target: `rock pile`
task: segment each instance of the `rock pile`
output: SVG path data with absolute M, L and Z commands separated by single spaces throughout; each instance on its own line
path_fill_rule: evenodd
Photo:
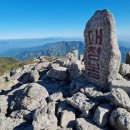
M 112 39 L 111 47 L 108 45 L 107 51 L 113 59 L 107 59 L 108 54 L 103 53 L 102 51 L 101 55 L 100 66 L 103 59 L 105 66 L 108 62 L 113 63 L 115 58 L 115 63 L 112 65 L 117 65 L 116 67 L 108 66 L 101 68 L 100 75 L 101 80 L 95 80 L 98 82 L 89 82 L 93 80 L 88 80 L 88 76 L 86 79 L 86 73 L 88 69 L 84 67 L 83 57 L 79 58 L 77 51 L 72 52 L 73 56 L 70 58 L 64 59 L 57 59 L 54 61 L 49 61 L 42 57 L 36 58 L 34 64 L 24 66 L 24 67 L 15 71 L 11 71 L 7 76 L 0 77 L 0 130 L 130 130 L 130 97 L 129 99 L 130 91 L 130 81 L 129 71 L 130 65 L 126 64 L 120 65 L 120 69 L 118 70 L 120 57 L 119 55 L 118 48 L 115 41 Z M 92 22 L 100 17 L 106 18 L 106 21 L 103 21 L 103 30 L 108 22 L 108 32 L 114 30 L 110 26 L 111 20 L 109 23 L 111 16 L 109 12 L 105 10 L 94 13 L 98 16 L 91 19 Z M 100 89 L 103 84 L 107 84 L 109 88 L 107 92 Z M 117 72 L 117 75 L 114 74 L 114 78 L 109 76 L 115 72 Z M 112 48 L 117 49 L 117 55 L 113 50 Z M 97 43 L 100 43 L 100 39 L 98 35 Z M 108 71 L 113 71 L 110 75 L 107 75 Z M 88 28 L 92 26 L 89 22 L 88 27 Z M 102 38 L 103 43 L 106 45 L 106 43 Z M 85 59 L 86 64 L 88 64 L 87 59 Z M 104 36 L 104 30 L 101 35 Z M 105 80 L 110 78 L 113 80 Z M 110 38 L 107 42 L 110 43 Z M 90 62 L 94 64 L 96 62 Z M 97 36 L 99 33 L 97 31 Z M 110 84 L 108 85 L 108 81 Z

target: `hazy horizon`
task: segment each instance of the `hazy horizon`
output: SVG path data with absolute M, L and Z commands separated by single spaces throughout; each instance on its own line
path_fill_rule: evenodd
M 11 0 L 13 1 L 7 0 L 3 0 L 1 1 L 0 2 L 0 39 L 32 39 L 52 37 L 79 37 L 83 38 L 83 34 L 87 21 L 89 20 L 96 10 L 107 9 L 114 15 L 116 23 L 116 29 L 117 35 L 119 40 L 126 42 L 130 42 L 130 22 L 129 24 L 130 18 L 130 7 L 129 9 L 130 1 L 128 0 L 121 1 L 117 0 L 111 0 L 107 1 L 101 0 L 96 1 L 96 0 L 91 1 L 91 0 L 84 1 L 78 0 L 46 0 L 48 1 L 40 0 Z

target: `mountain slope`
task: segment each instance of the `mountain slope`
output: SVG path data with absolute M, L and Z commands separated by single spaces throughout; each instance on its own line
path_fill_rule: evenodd
M 78 41 L 60 41 L 62 42 L 49 43 L 42 46 L 40 46 L 29 48 L 23 48 L 13 49 L 6 51 L 7 52 L 2 55 L 8 57 L 13 57 L 23 61 L 34 58 L 35 57 L 42 56 L 40 55 L 51 56 L 64 56 L 69 52 L 74 51 L 72 50 L 77 49 L 79 50 L 79 54 L 83 54 L 84 52 L 85 45 L 84 42 Z M 124 47 L 122 42 L 119 42 L 120 49 L 122 56 L 122 62 L 125 62 L 126 54 L 128 52 L 130 52 L 130 48 Z

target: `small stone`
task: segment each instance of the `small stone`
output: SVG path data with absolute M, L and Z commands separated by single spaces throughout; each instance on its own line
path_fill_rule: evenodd
M 109 121 L 110 119 L 110 124 L 114 129 L 119 130 L 130 130 L 130 113 L 126 110 L 122 108 L 118 108 L 116 109 L 112 112 Z
M 102 104 L 98 106 L 94 114 L 93 119 L 95 122 L 95 124 L 96 122 L 98 126 L 103 127 L 107 125 L 109 121 L 109 117 L 111 113 L 112 109 L 112 106 L 109 104 Z

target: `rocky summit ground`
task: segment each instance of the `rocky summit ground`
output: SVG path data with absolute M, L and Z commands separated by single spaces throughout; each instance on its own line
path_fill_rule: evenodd
M 21 68 L 11 71 L 7 74 L 0 77 L 0 130 L 130 130 L 130 99 L 128 95 L 130 95 L 130 64 L 121 64 L 119 73 L 115 80 L 111 82 L 108 92 L 103 92 L 99 90 L 97 86 L 94 85 L 87 82 L 85 76 L 85 69 L 82 55 L 78 60 L 78 50 L 68 54 L 67 58 L 61 59 L 55 59 L 50 61 L 41 56 L 42 57 L 37 58 L 33 64 L 25 65 Z

